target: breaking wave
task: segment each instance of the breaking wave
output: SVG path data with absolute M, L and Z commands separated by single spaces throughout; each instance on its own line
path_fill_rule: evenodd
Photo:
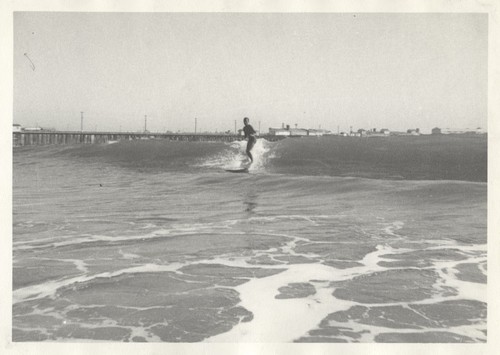
M 258 139 L 253 149 L 254 161 L 250 168 L 250 172 L 309 176 L 314 175 L 352 177 L 389 180 L 456 180 L 480 182 L 487 182 L 487 138 L 471 137 L 441 137 L 423 136 L 413 137 L 367 138 L 363 139 L 341 137 L 303 138 L 289 138 L 276 142 L 270 142 L 262 138 Z M 121 141 L 114 144 L 40 147 L 24 147 L 15 151 L 28 152 L 34 156 L 55 154 L 73 159 L 86 159 L 143 171 L 162 172 L 166 171 L 195 172 L 208 169 L 213 170 L 235 169 L 249 164 L 245 153 L 246 141 L 220 142 L 178 142 L 180 141 L 154 140 Z

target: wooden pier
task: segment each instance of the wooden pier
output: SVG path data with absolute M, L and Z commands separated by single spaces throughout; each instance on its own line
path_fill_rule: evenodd
M 101 144 L 116 141 L 124 140 L 159 139 L 166 139 L 176 141 L 211 141 L 230 142 L 243 137 L 235 134 L 210 134 L 202 133 L 198 134 L 192 133 L 156 133 L 146 132 L 142 133 L 138 132 L 94 132 L 54 131 L 22 131 L 18 132 L 13 132 L 13 147 L 36 145 L 76 144 Z M 272 135 L 262 135 L 258 137 L 271 141 L 278 141 L 285 137 Z

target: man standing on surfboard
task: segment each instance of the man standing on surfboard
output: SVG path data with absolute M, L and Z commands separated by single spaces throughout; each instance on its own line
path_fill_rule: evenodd
M 249 123 L 249 118 L 245 117 L 243 121 L 245 126 L 244 126 L 243 130 L 245 138 L 249 140 L 248 141 L 246 149 L 246 153 L 248 156 L 250 160 L 250 164 L 254 163 L 253 162 L 253 157 L 251 153 L 251 151 L 256 142 L 256 132 L 253 128 Z

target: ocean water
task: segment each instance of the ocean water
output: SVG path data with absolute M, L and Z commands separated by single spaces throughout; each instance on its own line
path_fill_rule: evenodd
M 49 146 L 15 148 L 13 154 L 13 341 L 224 342 L 486 342 L 486 260 L 486 140 L 481 138 L 417 137 L 378 139 L 322 138 L 287 139 L 272 143 L 260 138 L 255 147 L 256 160 L 247 175 L 225 172 L 242 164 L 245 143 L 172 142 L 163 140 L 122 141 L 105 145 Z

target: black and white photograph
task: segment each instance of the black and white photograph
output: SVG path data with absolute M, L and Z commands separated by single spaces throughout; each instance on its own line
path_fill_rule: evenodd
M 492 327 L 499 322 L 491 311 L 491 274 L 498 271 L 498 243 L 491 253 L 488 202 L 495 202 L 490 159 L 496 155 L 488 143 L 497 128 L 492 122 L 491 71 L 493 42 L 491 26 L 499 21 L 492 2 L 481 11 L 472 0 L 473 10 L 464 10 L 374 11 L 370 7 L 332 11 L 272 9 L 268 11 L 226 8 L 161 11 L 153 6 L 126 10 L 106 6 L 44 9 L 15 6 L 11 12 L 10 99 L 3 102 L 9 115 L 2 118 L 8 150 L 10 205 L 3 206 L 9 227 L 5 229 L 6 281 L 8 317 L 2 321 L 8 340 L 3 349 L 19 348 L 42 354 L 44 345 L 142 343 L 144 354 L 149 344 L 161 347 L 176 344 L 261 344 L 252 354 L 260 354 L 267 344 L 300 344 L 313 355 L 342 342 L 347 346 L 389 344 L 439 346 L 468 343 L 476 347 L 449 353 L 486 354 L 496 337 Z

